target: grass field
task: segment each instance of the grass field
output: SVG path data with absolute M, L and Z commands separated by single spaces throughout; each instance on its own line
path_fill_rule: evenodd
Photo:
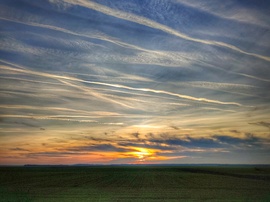
M 213 166 L 120 166 L 105 166 L 73 167 L 0 167 L 0 200 L 3 201 L 270 201 L 270 167 L 240 166 L 227 167 Z

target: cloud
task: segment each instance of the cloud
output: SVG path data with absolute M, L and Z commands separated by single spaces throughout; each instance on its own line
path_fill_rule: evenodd
M 50 152 L 33 152 L 25 154 L 26 157 L 33 158 L 40 158 L 45 157 L 56 158 L 60 158 L 58 157 L 64 158 L 72 156 L 83 155 L 87 154 L 88 153 L 83 153 L 83 152 L 79 154 L 75 152 L 63 151 L 65 152 L 57 151 L 54 151 Z
M 232 105 L 241 106 L 241 104 L 233 102 L 224 102 L 216 100 L 213 100 L 205 98 L 198 98 L 186 95 L 179 94 L 166 91 L 162 90 L 157 90 L 145 88 L 136 88 L 122 85 L 116 84 L 112 84 L 99 82 L 83 81 L 86 83 L 100 85 L 108 86 L 118 88 L 122 88 L 130 90 L 145 92 L 148 92 L 160 94 L 164 94 L 185 99 L 202 102 L 206 102 L 218 104 L 227 105 Z
M 18 151 L 29 152 L 29 150 L 27 149 L 22 148 L 18 147 L 14 148 L 10 148 L 11 151 Z
M 159 150 L 162 150 L 167 151 L 167 150 L 171 151 L 172 150 L 176 150 L 177 148 L 173 146 L 162 146 L 162 145 L 157 143 L 155 144 L 152 143 L 154 142 L 148 143 L 146 139 L 145 142 L 146 143 L 140 143 L 141 141 L 137 143 L 132 143 L 134 142 L 125 141 L 117 144 L 120 146 L 125 147 L 143 148 Z
M 230 130 L 230 132 L 240 134 L 238 133 L 242 133 L 240 131 L 236 130 Z
M 159 94 L 163 94 L 184 99 L 201 102 L 211 103 L 225 105 L 229 105 L 242 106 L 241 104 L 234 102 L 223 102 L 218 100 L 214 100 L 205 98 L 199 98 L 187 95 L 180 94 L 162 90 L 158 90 L 146 88 L 136 88 L 118 84 L 103 83 L 103 82 L 88 81 L 68 76 L 53 75 L 53 74 L 38 72 L 31 70 L 18 69 L 10 67 L 4 66 L 0 66 L 3 69 L 13 70 L 13 71 L 26 73 L 56 79 L 61 81 L 68 85 L 70 85 L 77 88 L 85 90 L 87 88 L 83 87 L 80 87 L 63 80 L 75 81 L 80 82 L 87 84 L 92 84 L 96 85 L 107 86 L 116 88 L 120 88 L 130 90 L 137 91 L 154 93 Z M 129 108 L 133 108 L 130 106 L 117 102 L 118 103 Z M 100 97 L 103 99 L 107 99 L 109 98 L 104 98 L 104 96 L 99 95 L 97 96 Z M 89 89 L 85 91 L 89 92 Z M 95 93 L 96 97 L 97 95 L 98 94 Z
M 256 146 L 260 146 L 262 141 L 263 140 L 259 138 L 254 136 L 253 134 L 247 133 L 245 138 L 240 138 L 228 136 L 216 135 L 213 136 L 216 140 L 222 144 L 228 144 L 229 146 L 240 145 L 246 146 L 249 145 Z
M 173 129 L 178 130 L 180 129 L 176 126 L 169 126 Z
M 184 147 L 192 148 L 196 147 L 194 148 L 218 148 L 222 147 L 221 145 L 212 139 L 202 138 L 195 138 L 187 137 L 186 139 L 182 139 L 174 138 L 162 140 L 149 140 L 153 142 L 164 143 L 168 145 L 176 145 Z
M 245 3 L 245 2 L 234 1 L 230 0 L 225 3 L 221 5 L 216 4 L 213 0 L 209 0 L 201 2 L 202 1 L 195 0 L 189 1 L 191 0 L 175 0 L 178 2 L 183 3 L 187 5 L 200 10 L 225 19 L 241 22 L 248 24 L 252 24 L 258 26 L 269 27 L 269 22 L 266 15 L 265 14 L 264 10 L 268 8 L 270 6 L 266 4 L 268 3 L 258 2 L 260 3 L 250 1 Z M 261 4 L 264 6 L 257 6 Z M 230 8 L 232 9 L 227 9 Z
M 31 116 L 27 115 L 18 115 L 6 114 L 4 115 L 0 115 L 3 118 L 22 118 L 27 119 L 48 120 L 65 121 L 71 122 L 88 123 L 94 123 L 98 122 L 94 120 L 82 119 L 76 119 L 82 117 L 87 118 L 87 116 L 68 116 L 58 115 L 54 116 L 40 115 Z M 25 123 L 24 125 L 26 125 Z
M 253 123 L 249 123 L 249 124 L 261 126 L 266 127 L 270 129 L 270 123 L 269 122 L 261 121 L 259 122 Z
M 147 141 L 149 141 L 154 143 L 170 145 L 171 146 L 180 146 L 183 148 L 198 148 L 209 149 L 214 148 L 212 149 L 219 148 L 232 148 L 235 146 L 244 146 L 242 147 L 251 146 L 260 147 L 265 140 L 254 136 L 253 134 L 247 133 L 245 138 L 239 138 L 226 135 L 213 135 L 209 137 L 197 138 L 189 136 L 188 136 L 181 138 L 173 138 L 167 137 L 163 135 L 162 138 L 152 138 Z
M 92 145 L 80 146 L 76 147 L 68 148 L 69 151 L 73 151 L 77 152 L 76 151 L 80 152 L 93 151 L 111 152 L 126 152 L 130 151 L 130 149 L 121 147 L 117 147 L 111 144 L 95 144 L 97 145 Z
M 91 111 L 74 109 L 70 108 L 58 107 L 50 107 L 42 106 L 24 105 L 0 105 L 0 108 L 4 109 L 8 109 L 25 110 L 33 110 L 52 111 L 57 111 L 61 113 L 66 112 L 66 113 L 81 114 L 85 116 L 86 115 L 94 117 L 103 116 L 121 116 L 121 114 L 115 112 L 103 111 Z
M 130 134 L 135 137 L 137 139 L 139 139 L 140 134 L 137 132 Z
M 4 119 L 4 118 L 3 116 L 1 121 L 0 119 L 0 122 L 7 123 L 15 125 L 20 125 L 30 127 L 37 128 L 41 127 L 35 123 L 30 122 L 16 121 L 8 121 Z
M 70 3 L 75 5 L 79 5 L 85 7 L 101 12 L 107 15 L 111 15 L 111 16 L 137 23 L 149 27 L 160 30 L 173 35 L 189 41 L 210 45 L 217 46 L 230 49 L 237 52 L 247 55 L 252 56 L 268 61 L 270 61 L 270 57 L 259 55 L 260 54 L 251 53 L 244 51 L 237 47 L 223 42 L 206 40 L 195 38 L 187 35 L 183 33 L 177 31 L 165 25 L 156 22 L 151 20 L 134 14 L 128 13 L 122 11 L 116 10 L 110 8 L 94 2 L 91 2 L 83 0 L 64 0 L 65 2 Z

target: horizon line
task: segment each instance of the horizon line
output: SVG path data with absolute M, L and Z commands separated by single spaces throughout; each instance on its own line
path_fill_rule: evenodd
M 30 164 L 12 165 L 0 165 L 0 167 L 90 167 L 101 166 L 105 167 L 110 166 L 270 166 L 270 164 L 242 164 L 230 163 L 226 164 L 212 163 L 201 163 L 195 164 L 197 163 L 183 164 L 83 164 L 77 163 L 79 164 Z

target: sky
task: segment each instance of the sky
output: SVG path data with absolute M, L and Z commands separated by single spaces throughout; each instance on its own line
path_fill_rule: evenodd
M 229 0 L 223 1 L 207 0 L 32 0 L 0 0 L 0 165 L 49 164 L 270 164 L 270 2 L 259 0 Z

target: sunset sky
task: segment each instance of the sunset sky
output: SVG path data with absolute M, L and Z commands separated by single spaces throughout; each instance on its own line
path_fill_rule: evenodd
M 229 0 L 223 1 L 207 0 L 20 0 L 0 0 L 0 165 L 47 164 L 198 164 L 206 163 L 231 164 L 270 164 L 270 2 L 259 0 Z

